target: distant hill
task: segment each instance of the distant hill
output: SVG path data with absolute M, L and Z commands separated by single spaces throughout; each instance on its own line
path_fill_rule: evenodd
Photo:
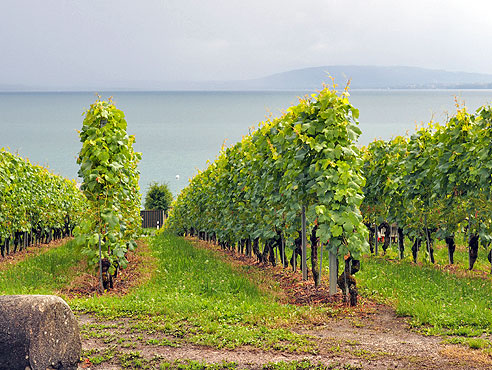
M 305 68 L 278 73 L 255 79 L 231 81 L 183 81 L 165 82 L 156 80 L 152 81 L 118 81 L 101 83 L 92 83 L 85 86 L 40 86 L 4 85 L 0 84 L 0 91 L 123 91 L 210 90 L 214 91 L 221 90 L 306 90 L 310 91 L 319 90 L 323 83 L 333 84 L 329 76 L 333 77 L 339 88 L 343 88 L 349 79 L 351 89 L 480 89 L 492 89 L 492 74 L 487 74 L 460 72 L 453 72 L 442 70 L 400 66 L 387 67 L 379 66 L 343 66 L 339 65 Z
M 257 79 L 239 82 L 238 85 L 250 89 L 310 89 L 319 89 L 323 82 L 331 84 L 330 76 L 334 78 L 337 84 L 343 87 L 350 78 L 352 89 L 375 89 L 432 88 L 492 88 L 492 75 L 486 74 L 459 72 L 453 72 L 423 68 L 398 66 L 392 67 L 366 66 L 323 66 L 294 70 L 275 74 Z

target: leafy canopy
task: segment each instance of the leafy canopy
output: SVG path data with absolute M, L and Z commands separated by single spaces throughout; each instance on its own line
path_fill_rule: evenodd
M 141 223 L 140 212 L 141 199 L 138 182 L 139 178 L 138 163 L 141 158 L 141 153 L 135 152 L 133 148 L 135 137 L 127 134 L 127 123 L 121 110 L 117 109 L 111 101 L 107 102 L 98 100 L 86 111 L 82 129 L 79 133 L 82 145 L 77 162 L 80 166 L 79 175 L 83 180 L 81 189 L 89 201 L 89 206 L 92 217 L 86 217 L 74 231 L 78 243 L 85 246 L 84 251 L 90 258 L 89 262 L 97 266 L 99 259 L 98 239 L 101 235 L 102 257 L 108 259 L 111 265 L 110 273 L 117 267 L 125 268 L 127 264 L 126 252 L 136 246 L 134 239 L 139 235 Z
M 361 132 L 357 125 L 359 111 L 348 102 L 348 90 L 340 94 L 326 87 L 318 93 L 301 99 L 298 105 L 290 107 L 282 117 L 261 123 L 257 129 L 230 148 L 223 149 L 216 160 L 204 171 L 198 173 L 176 199 L 167 222 L 167 229 L 180 235 L 192 229 L 215 234 L 219 240 L 225 240 L 233 244 L 242 239 L 260 239 L 265 241 L 283 233 L 288 245 L 292 245 L 301 226 L 301 209 L 305 206 L 309 233 L 316 227 L 316 236 L 332 251 L 344 256 L 348 251 L 355 258 L 367 249 L 367 229 L 363 223 L 359 208 L 362 202 L 365 179 L 362 175 L 362 158 L 359 150 L 355 144 Z
M 145 198 L 145 210 L 162 210 L 167 213 L 170 207 L 173 200 L 173 196 L 166 183 L 160 184 L 152 182 L 149 187 L 148 191 Z

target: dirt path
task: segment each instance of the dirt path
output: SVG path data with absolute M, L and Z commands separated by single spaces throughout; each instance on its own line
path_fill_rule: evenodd
M 404 319 L 397 317 L 391 309 L 382 305 L 372 314 L 341 319 L 329 319 L 325 325 L 315 328 L 294 330 L 299 333 L 311 335 L 319 345 L 319 350 L 317 354 L 301 353 L 290 353 L 278 351 L 263 351 L 251 348 L 239 348 L 235 350 L 226 350 L 194 345 L 184 342 L 177 345 L 166 336 L 135 329 L 132 319 L 121 319 L 114 321 L 100 321 L 89 315 L 78 316 L 83 334 L 83 346 L 85 353 L 97 353 L 108 360 L 96 365 L 82 363 L 79 368 L 99 370 L 120 369 L 124 363 L 129 368 L 137 368 L 143 364 L 152 368 L 159 368 L 159 363 L 180 360 L 191 360 L 210 363 L 235 362 L 239 368 L 258 369 L 271 362 L 303 360 L 308 359 L 313 363 L 322 363 L 326 365 L 349 365 L 354 369 L 492 369 L 492 359 L 480 352 L 455 345 L 443 344 L 439 337 L 424 336 L 410 330 Z

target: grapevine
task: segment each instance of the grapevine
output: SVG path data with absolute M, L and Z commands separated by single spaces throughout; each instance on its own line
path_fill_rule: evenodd
M 105 290 L 112 286 L 112 278 L 116 276 L 119 268 L 127 267 L 126 251 L 136 248 L 135 238 L 139 235 L 141 222 L 140 215 L 141 198 L 138 185 L 139 173 L 137 167 L 138 162 L 141 158 L 141 154 L 133 150 L 134 137 L 126 133 L 127 123 L 124 118 L 123 112 L 117 109 L 112 102 L 97 100 L 86 113 L 80 135 L 82 146 L 77 162 L 80 166 L 79 175 L 83 179 L 82 190 L 89 201 L 91 217 L 84 218 L 79 227 L 75 230 L 78 243 L 82 244 L 91 264 L 97 266 L 100 261 L 98 243 L 102 245 L 102 256 L 106 274 L 103 282 Z
M 175 201 L 167 223 L 168 228 L 178 234 L 190 233 L 195 234 L 206 233 L 224 245 L 251 244 L 257 249 L 260 241 L 265 245 L 264 252 L 257 257 L 274 262 L 273 249 L 278 246 L 282 256 L 281 241 L 285 241 L 292 246 L 299 235 L 301 210 L 305 206 L 308 229 L 312 241 L 316 241 L 337 255 L 349 254 L 356 259 L 367 249 L 366 232 L 359 209 L 363 198 L 362 188 L 365 180 L 362 174 L 362 162 L 359 150 L 355 144 L 361 132 L 357 126 L 358 111 L 348 101 L 349 94 L 346 90 L 340 95 L 326 87 L 316 95 L 302 99 L 297 106 L 290 107 L 282 117 L 261 123 L 258 129 L 230 148 L 223 149 L 216 160 L 205 170 L 196 175 Z M 311 258 L 315 260 L 317 247 L 313 245 Z
M 364 189 L 365 199 L 362 208 L 365 219 L 380 224 L 383 220 L 398 223 L 400 246 L 400 257 L 403 258 L 403 239 L 404 235 L 410 238 L 413 243 L 412 249 L 414 261 L 416 261 L 419 247 L 422 242 L 426 243 L 429 260 L 434 263 L 432 243 L 435 238 L 445 240 L 449 250 L 449 262 L 453 264 L 453 255 L 455 247 L 455 234 L 460 231 L 465 232 L 469 245 L 469 269 L 471 270 L 477 257 L 479 239 L 484 247 L 490 245 L 492 238 L 492 221 L 489 216 L 492 209 L 492 151 L 490 147 L 492 118 L 491 109 L 488 105 L 480 108 L 472 115 L 463 107 L 458 106 L 457 113 L 443 125 L 432 123 L 419 129 L 408 138 L 396 138 L 386 142 L 379 139 L 364 149 L 364 173 L 368 181 Z
M 77 189 L 75 182 L 53 174 L 49 170 L 38 165 L 34 165 L 18 156 L 1 149 L 0 154 L 0 244 L 2 257 L 11 252 L 28 246 L 34 243 L 46 242 L 71 235 L 73 229 L 81 220 L 87 206 L 86 200 L 82 193 Z

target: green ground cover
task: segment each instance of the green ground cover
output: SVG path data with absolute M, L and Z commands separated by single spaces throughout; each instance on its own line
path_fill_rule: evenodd
M 312 352 L 316 351 L 316 344 L 305 336 L 294 333 L 287 327 L 309 323 L 314 315 L 333 314 L 329 308 L 321 308 L 313 310 L 308 307 L 300 307 L 280 304 L 273 295 L 260 291 L 256 284 L 250 280 L 245 273 L 220 260 L 217 254 L 212 251 L 193 247 L 187 240 L 167 234 L 162 234 L 150 240 L 151 250 L 157 262 L 156 270 L 150 280 L 123 297 L 105 296 L 75 299 L 69 301 L 72 308 L 81 312 L 90 312 L 102 317 L 130 317 L 139 321 L 132 323 L 140 330 L 159 331 L 172 336 L 171 341 L 182 342 L 183 341 L 217 347 L 235 348 L 242 345 L 249 345 L 257 348 Z
M 147 360 L 137 351 L 117 356 L 122 368 L 127 369 L 133 369 L 137 368 L 145 369 L 174 370 L 239 370 L 243 368 L 234 362 L 228 362 L 208 363 L 204 361 L 186 360 L 187 359 L 172 361 L 174 362 L 163 361 L 158 357 Z M 353 366 L 346 364 L 335 363 L 330 365 L 325 365 L 321 363 L 315 363 L 307 359 L 296 361 L 282 361 L 274 363 L 268 363 L 261 367 L 264 370 L 351 370 L 361 370 L 360 366 Z
M 0 294 L 4 295 L 21 294 L 52 294 L 63 287 L 70 283 L 77 272 L 73 267 L 81 262 L 83 259 L 79 249 L 75 246 L 73 242 L 69 242 L 59 247 L 52 249 L 44 253 L 31 257 L 29 257 L 18 263 L 7 268 L 0 269 Z
M 69 299 L 69 303 L 75 311 L 91 313 L 107 321 L 113 318 L 130 318 L 129 327 L 136 332 L 161 333 L 166 337 L 165 345 L 178 345 L 184 342 L 230 348 L 247 345 L 257 348 L 316 353 L 317 348 L 312 338 L 294 333 L 289 328 L 314 322 L 339 313 L 327 307 L 310 308 L 281 304 L 275 294 L 258 288 L 258 283 L 251 280 L 252 270 L 249 266 L 234 267 L 221 260 L 217 252 L 194 247 L 186 240 L 167 234 L 148 238 L 150 250 L 156 262 L 152 277 L 122 297 L 110 295 Z M 491 279 L 475 277 L 466 272 L 467 260 L 466 248 L 460 247 L 456 253 L 456 261 L 461 274 L 454 274 L 444 269 L 439 269 L 427 262 L 412 264 L 408 255 L 402 262 L 397 260 L 393 247 L 385 257 L 364 257 L 361 271 L 356 275 L 361 293 L 365 296 L 384 301 L 394 306 L 398 314 L 410 317 L 412 323 L 426 333 L 445 335 L 448 342 L 468 345 L 472 348 L 490 348 L 492 331 L 492 288 Z M 70 282 L 82 260 L 81 254 L 70 242 L 40 255 L 29 257 L 15 265 L 0 269 L 0 294 L 54 294 Z M 447 256 L 446 249 L 438 246 L 435 258 L 444 266 Z M 87 329 L 83 335 L 100 335 L 104 330 Z M 478 268 L 487 271 L 486 261 L 480 261 Z
M 475 337 L 485 334 L 492 334 L 492 287 L 491 280 L 478 277 L 459 276 L 446 270 L 437 269 L 429 263 L 416 265 L 407 260 L 399 261 L 393 260 L 383 257 L 366 257 L 363 261 L 361 270 L 357 275 L 362 294 L 380 299 L 394 306 L 398 314 L 411 317 L 411 323 L 430 334 L 439 334 Z M 481 347 L 490 346 L 489 342 L 484 342 Z

